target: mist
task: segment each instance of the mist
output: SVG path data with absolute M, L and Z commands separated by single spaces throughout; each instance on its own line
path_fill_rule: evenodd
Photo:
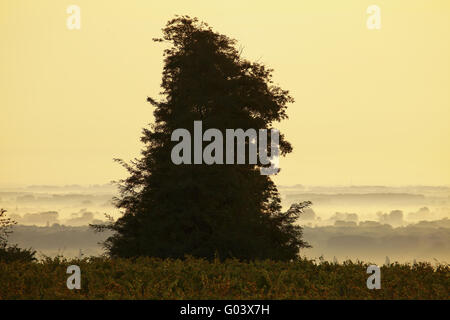
M 302 250 L 301 255 L 310 258 L 341 262 L 348 259 L 365 261 L 381 264 L 387 261 L 410 262 L 419 261 L 450 262 L 450 188 L 443 186 L 414 186 L 396 187 L 374 186 L 295 186 L 279 186 L 283 208 L 287 209 L 293 202 L 312 201 L 313 205 L 302 214 L 296 224 L 304 226 L 304 237 L 313 247 Z M 12 243 L 16 243 L 22 247 L 32 247 L 42 256 L 54 256 L 60 254 L 70 257 L 100 255 L 104 253 L 101 243 L 111 234 L 94 232 L 88 225 L 105 222 L 105 213 L 117 219 L 121 213 L 113 206 L 113 198 L 118 192 L 113 184 L 84 186 L 77 185 L 61 186 L 42 186 L 6 187 L 0 188 L 0 207 L 8 209 L 8 216 L 18 222 L 10 239 Z

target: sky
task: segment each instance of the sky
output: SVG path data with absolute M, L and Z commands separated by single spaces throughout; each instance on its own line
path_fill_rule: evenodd
M 289 119 L 277 125 L 294 147 L 294 151 L 280 161 L 281 171 L 274 179 L 280 185 L 307 184 L 350 185 L 450 185 L 450 2 L 446 0 L 381 0 L 227 1 L 67 0 L 1 0 L 0 8 L 0 185 L 41 184 L 96 184 L 124 178 L 127 173 L 112 158 L 134 159 L 143 147 L 139 140 L 142 128 L 153 121 L 153 107 L 146 102 L 147 96 L 157 97 L 160 87 L 164 47 L 150 39 L 160 36 L 165 23 L 176 14 L 186 14 L 209 23 L 214 30 L 237 40 L 245 58 L 259 61 L 275 69 L 274 79 L 283 89 L 289 89 L 296 102 L 288 108 Z M 67 8 L 77 4 L 81 10 L 81 29 L 67 29 Z M 368 29 L 366 22 L 370 15 L 366 10 L 372 4 L 380 7 L 381 29 Z

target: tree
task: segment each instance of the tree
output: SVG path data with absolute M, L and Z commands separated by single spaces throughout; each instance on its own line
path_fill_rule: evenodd
M 24 249 L 20 248 L 16 245 L 12 246 L 8 245 L 8 237 L 12 232 L 12 227 L 17 223 L 10 218 L 6 218 L 6 210 L 0 208 L 0 262 L 9 262 L 18 261 L 29 262 L 37 260 L 35 257 L 36 251 L 29 249 Z
M 18 223 L 14 221 L 10 218 L 6 218 L 6 214 L 7 210 L 3 209 L 0 209 L 0 247 L 5 247 L 7 244 L 7 240 L 8 236 L 12 233 L 12 227 Z
M 204 129 L 216 128 L 223 132 L 228 128 L 257 129 L 271 129 L 273 123 L 287 118 L 286 112 L 287 104 L 294 101 L 288 92 L 273 84 L 272 71 L 261 64 L 244 60 L 235 46 L 236 41 L 215 32 L 206 24 L 188 16 L 177 17 L 168 22 L 163 31 L 163 38 L 153 41 L 170 43 L 170 47 L 164 51 L 165 62 L 161 87 L 164 100 L 147 99 L 154 106 L 155 123 L 144 129 L 141 140 L 145 145 L 140 159 L 135 159 L 129 164 L 117 159 L 129 172 L 130 176 L 119 182 L 120 194 L 115 200 L 116 206 L 122 210 L 124 216 L 108 225 L 93 225 L 98 230 L 109 229 L 114 231 L 114 235 L 108 238 L 104 244 L 111 256 L 129 257 L 142 256 L 153 256 L 165 258 L 182 258 L 186 255 L 209 258 L 214 258 L 217 254 L 220 258 L 259 259 L 267 258 L 285 260 L 295 258 L 301 248 L 309 246 L 302 239 L 302 227 L 292 224 L 311 202 L 295 204 L 286 212 L 281 212 L 281 201 L 277 188 L 269 176 L 260 175 L 259 168 L 264 164 L 192 165 L 186 164 L 176 165 L 171 162 L 171 151 L 176 143 L 171 141 L 171 133 L 178 128 L 184 128 L 193 133 L 193 122 L 201 119 Z M 292 151 L 291 145 L 280 134 L 280 151 L 283 156 Z

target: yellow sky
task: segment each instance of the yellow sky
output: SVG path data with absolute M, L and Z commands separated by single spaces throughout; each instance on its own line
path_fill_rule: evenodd
M 174 14 L 188 14 L 206 21 L 217 31 L 237 39 L 244 48 L 244 56 L 267 64 L 275 69 L 275 79 L 282 87 L 290 90 L 296 101 L 289 109 L 290 119 L 279 126 L 294 145 L 294 152 L 280 162 L 283 171 L 275 179 L 280 184 L 365 184 L 399 185 L 412 184 L 450 184 L 450 36 L 450 2 L 446 0 L 380 0 L 228 1 L 69 0 L 0 0 L 0 184 L 80 184 L 103 183 L 126 176 L 126 172 L 111 159 L 117 157 L 128 160 L 138 155 L 142 145 L 139 141 L 142 128 L 152 120 L 152 108 L 145 100 L 159 92 L 162 66 L 162 47 L 150 40 L 161 35 L 160 30 Z M 71 3 L 81 7 L 81 30 L 68 30 L 66 9 Z M 381 8 L 381 30 L 368 30 L 366 8 L 373 3 Z

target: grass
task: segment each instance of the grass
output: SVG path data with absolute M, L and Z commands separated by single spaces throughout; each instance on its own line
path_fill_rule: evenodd
M 189 299 L 356 299 L 450 299 L 450 268 L 448 264 L 441 264 L 434 266 L 428 263 L 406 264 L 395 263 L 381 268 L 381 290 L 369 290 L 366 285 L 367 278 L 371 275 L 365 273 L 369 264 L 347 261 L 341 264 L 302 259 L 293 262 L 259 261 L 247 263 L 236 260 L 218 261 L 210 261 L 188 257 L 184 260 L 141 258 L 135 260 L 98 258 L 94 257 L 72 260 L 57 257 L 31 263 L 17 262 L 8 263 L 0 262 L 0 299 Z M 66 281 L 69 276 L 66 272 L 68 265 L 78 265 L 81 270 L 81 290 L 69 290 L 66 285 Z

